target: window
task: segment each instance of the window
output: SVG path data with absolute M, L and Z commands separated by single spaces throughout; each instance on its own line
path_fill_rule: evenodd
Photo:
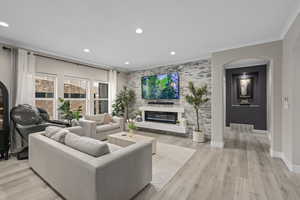
M 106 83 L 98 82 L 94 82 L 92 87 L 92 91 L 93 103 L 93 114 L 109 113 L 108 112 L 108 84 Z
M 87 107 L 88 103 L 87 95 L 88 93 L 88 81 L 83 79 L 76 78 L 70 77 L 65 77 L 64 80 L 64 99 L 70 101 L 71 109 L 71 110 L 75 110 L 79 108 L 81 105 L 82 109 L 82 115 L 84 115 L 88 113 Z
M 48 112 L 50 119 L 54 119 L 56 116 L 56 84 L 57 80 L 55 75 L 53 75 L 38 73 L 40 74 L 36 74 L 35 81 L 35 102 L 36 106 L 45 110 Z

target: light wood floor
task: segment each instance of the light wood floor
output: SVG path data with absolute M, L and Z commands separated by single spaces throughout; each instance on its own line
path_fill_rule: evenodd
M 286 167 L 280 159 L 272 159 L 269 155 L 269 146 L 267 137 L 260 135 L 249 133 L 243 133 L 231 132 L 226 134 L 226 141 L 224 149 L 215 149 L 210 147 L 209 144 L 194 144 L 190 139 L 160 134 L 142 133 L 155 137 L 161 142 L 192 148 L 197 150 L 193 156 L 186 164 L 161 191 L 156 191 L 153 187 L 148 186 L 133 199 L 138 200 L 207 200 L 294 200 L 300 200 L 300 175 L 289 172 Z M 30 169 L 27 161 L 18 161 L 13 158 L 8 161 L 0 161 L 0 200 L 54 200 L 62 199 L 37 176 Z

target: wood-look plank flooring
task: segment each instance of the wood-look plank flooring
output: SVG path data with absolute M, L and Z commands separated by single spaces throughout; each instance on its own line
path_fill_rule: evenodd
M 149 135 L 157 138 L 159 142 L 167 143 L 196 149 L 197 151 L 187 163 L 177 173 L 172 179 L 161 191 L 157 191 L 150 185 L 133 198 L 136 200 L 240 200 L 300 200 L 300 175 L 288 171 L 283 162 L 279 159 L 274 159 L 269 156 L 269 145 L 267 137 L 263 135 L 248 133 L 232 132 L 226 133 L 224 149 L 211 148 L 209 143 L 203 144 L 195 144 L 188 138 L 183 138 L 167 135 L 142 132 L 141 134 Z M 13 158 L 8 161 L 0 161 L 0 200 L 58 200 L 62 198 L 57 194 L 30 169 L 27 161 L 18 161 Z

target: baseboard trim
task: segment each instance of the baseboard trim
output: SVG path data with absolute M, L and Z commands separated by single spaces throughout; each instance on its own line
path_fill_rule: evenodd
M 298 173 L 300 173 L 300 165 L 293 165 L 293 172 Z
M 273 151 L 271 148 L 270 153 L 271 157 L 274 158 L 278 158 L 282 159 L 283 157 L 283 153 L 281 152 Z
M 296 173 L 300 173 L 300 165 L 296 165 L 292 164 L 292 162 L 285 156 L 283 152 L 278 152 L 271 150 L 270 151 L 271 157 L 274 158 L 280 158 L 282 160 L 289 170 L 290 171 Z
M 282 157 L 281 158 L 287 167 L 290 171 L 293 171 L 293 165 L 292 164 L 282 152 Z
M 224 142 L 221 142 L 211 141 L 211 147 L 216 148 L 224 148 Z
M 268 134 L 269 132 L 265 130 L 261 130 L 253 129 L 254 134 L 255 133 L 262 134 Z

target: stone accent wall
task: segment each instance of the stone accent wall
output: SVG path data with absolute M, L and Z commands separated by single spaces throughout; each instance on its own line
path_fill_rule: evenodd
M 193 125 L 196 125 L 196 116 L 192 106 L 186 102 L 185 97 L 189 93 L 188 86 L 189 81 L 194 82 L 195 86 L 199 87 L 207 84 L 209 92 L 209 98 L 211 98 L 211 60 L 200 60 L 196 61 L 180 64 L 166 66 L 162 66 L 157 68 L 146 70 L 132 72 L 128 74 L 128 88 L 132 89 L 135 91 L 137 98 L 134 108 L 136 111 L 141 106 L 146 106 L 150 100 L 146 100 L 142 99 L 141 94 L 141 77 L 150 75 L 177 72 L 179 73 L 180 85 L 180 99 L 176 100 L 158 100 L 161 101 L 171 101 L 175 104 L 169 106 L 179 106 L 185 108 L 185 117 L 188 122 L 189 132 L 191 133 Z M 201 116 L 206 135 L 211 135 L 211 101 L 208 101 L 201 109 Z M 150 105 L 153 106 L 168 106 L 166 105 Z

